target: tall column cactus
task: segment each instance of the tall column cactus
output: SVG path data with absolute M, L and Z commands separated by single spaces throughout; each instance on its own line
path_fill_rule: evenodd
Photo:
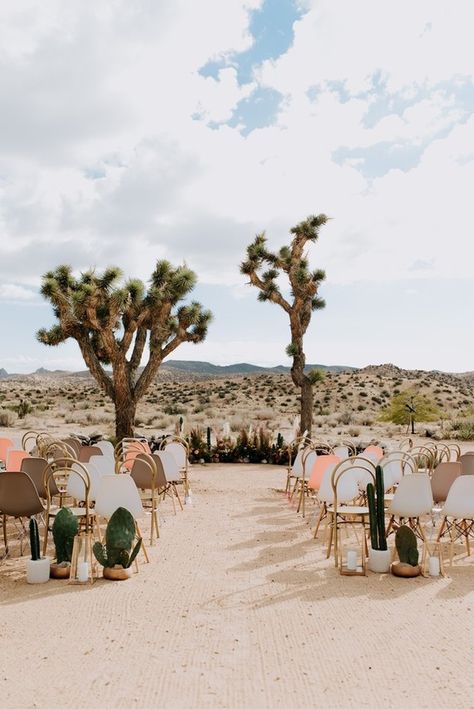
M 40 552 L 40 546 L 38 526 L 36 519 L 31 518 L 29 524 L 30 545 L 31 551 L 31 559 L 34 561 L 41 559 Z
M 386 534 L 385 529 L 384 487 L 383 471 L 382 467 L 377 465 L 375 479 L 375 488 L 373 483 L 368 483 L 367 488 L 367 496 L 369 511 L 370 532 L 372 549 L 377 550 L 387 550 Z

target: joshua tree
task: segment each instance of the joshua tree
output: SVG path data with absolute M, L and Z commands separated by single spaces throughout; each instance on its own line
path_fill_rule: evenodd
M 100 386 L 113 402 L 115 407 L 117 439 L 132 436 L 137 403 L 147 390 L 156 375 L 162 361 L 184 342 L 198 343 L 204 340 L 212 314 L 196 302 L 177 306 L 193 288 L 196 281 L 196 275 L 185 266 L 173 267 L 168 261 L 158 261 L 147 290 L 140 280 L 132 279 L 120 284 L 121 272 L 117 267 L 109 267 L 100 275 L 92 269 L 75 278 L 70 266 L 62 265 L 43 276 L 41 293 L 51 303 L 58 322 L 50 330 L 42 329 L 37 333 L 38 341 L 54 347 L 70 338 L 76 340 L 88 368 Z M 149 353 L 148 360 L 142 371 L 138 370 L 147 342 Z M 105 369 L 106 364 L 111 367 L 111 373 Z
M 311 320 L 312 311 L 325 307 L 325 301 L 318 296 L 318 289 L 325 276 L 325 272 L 319 269 L 310 272 L 305 248 L 308 242 L 317 242 L 319 230 L 329 219 L 325 214 L 311 216 L 291 229 L 293 236 L 290 246 L 283 246 L 276 254 L 267 250 L 265 233 L 258 234 L 253 242 L 247 248 L 247 258 L 241 265 L 241 272 L 250 277 L 250 283 L 259 289 L 258 300 L 270 301 L 280 305 L 290 318 L 291 342 L 286 351 L 293 361 L 291 369 L 292 380 L 301 391 L 300 433 L 307 431 L 311 435 L 313 402 L 313 385 L 322 378 L 322 371 L 316 370 L 305 373 L 305 355 L 303 349 L 303 339 Z M 284 297 L 281 291 L 277 280 L 283 272 L 287 275 L 291 291 L 291 300 Z

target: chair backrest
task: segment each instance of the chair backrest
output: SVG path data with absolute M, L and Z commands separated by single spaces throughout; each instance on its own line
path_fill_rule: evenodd
M 114 457 L 114 449 L 113 445 L 110 441 L 106 440 L 96 442 L 95 446 L 99 448 L 102 452 L 103 456 Z
M 443 515 L 450 516 L 460 519 L 474 519 L 474 476 L 464 476 L 462 475 L 455 479 L 451 486 L 445 503 L 443 509 Z
M 159 487 L 157 484 L 157 459 L 154 455 L 141 453 L 135 457 L 131 470 L 130 475 L 138 488 L 144 490 L 149 489 L 153 491 Z
M 333 454 L 340 458 L 341 460 L 349 457 L 349 447 L 346 445 L 338 445 L 333 448 Z
M 365 489 L 367 482 L 373 482 L 375 479 L 375 466 L 365 459 L 359 458 L 343 460 L 336 466 L 332 474 L 331 481 L 334 505 L 345 504 L 351 503 L 360 496 L 360 492 Z
M 19 450 L 15 449 L 10 449 L 7 451 L 6 470 L 10 472 L 20 471 L 21 467 L 21 463 L 23 459 L 29 457 L 29 453 L 28 453 L 22 449 Z
M 185 440 L 176 436 L 164 438 L 160 445 L 160 449 L 169 453 L 174 457 L 177 463 L 180 468 L 187 468 L 188 462 L 189 446 Z
M 101 477 L 95 505 L 95 514 L 109 519 L 118 507 L 125 507 L 136 520 L 144 515 L 144 511 L 137 486 L 129 474 L 125 473 L 120 475 L 105 475 Z
M 21 465 L 21 471 L 27 473 L 33 481 L 36 487 L 39 496 L 43 499 L 47 498 L 46 490 L 44 486 L 44 474 L 45 470 L 48 465 L 48 461 L 46 459 L 38 457 L 27 457 L 22 460 Z M 54 478 L 50 478 L 51 496 L 59 495 L 59 491 L 55 482 Z
M 116 462 L 116 471 L 124 469 L 130 471 L 137 455 L 141 453 L 150 453 L 150 447 L 146 440 L 135 438 L 123 438 L 117 445 L 114 451 L 114 455 Z
M 92 455 L 89 459 L 88 464 L 93 466 L 102 474 L 114 474 L 115 470 L 115 463 L 114 458 L 108 455 Z
M 455 480 L 462 474 L 462 465 L 458 462 L 443 462 L 438 464 L 432 474 L 431 483 L 433 498 L 434 502 L 444 502 L 447 498 L 450 489 Z
M 334 494 L 332 486 L 332 476 L 334 471 L 338 464 L 339 463 L 330 463 L 324 470 L 321 480 L 318 492 L 318 498 L 319 502 L 329 504 L 333 504 Z
M 18 517 L 29 517 L 39 513 L 44 512 L 44 507 L 39 497 L 36 487 L 34 483 L 27 473 L 18 471 L 14 472 L 4 472 L 0 473 L 0 509 L 3 514 Z
M 103 454 L 100 448 L 96 446 L 81 446 L 78 459 L 81 462 L 85 463 L 89 462 L 91 456 L 99 456 Z
M 4 437 L 0 439 L 0 460 L 4 462 L 6 462 L 7 456 L 7 451 L 15 446 L 13 442 L 10 438 Z
M 87 528 L 89 528 L 90 498 L 91 483 L 89 473 L 84 464 L 74 459 L 68 458 L 58 458 L 48 463 L 43 476 L 43 482 L 47 495 L 47 507 L 48 513 L 52 503 L 52 498 L 54 494 L 52 490 L 51 480 L 55 480 L 62 504 L 65 498 L 69 495 L 80 501 L 84 502 L 84 515 L 86 519 Z
M 79 461 L 72 462 L 70 473 L 68 477 L 66 492 L 69 496 L 75 499 L 79 502 L 85 502 L 87 494 L 90 503 L 95 501 L 98 491 L 100 480 L 103 475 L 92 463 L 82 463 Z M 87 491 L 87 486 L 83 471 L 87 472 L 89 488 Z
M 178 482 L 182 480 L 180 471 L 180 467 L 173 455 L 166 450 L 160 450 L 152 454 L 161 460 L 163 470 L 167 483 Z
M 433 500 L 429 475 L 425 473 L 419 473 L 412 475 L 404 475 L 400 481 L 395 491 L 393 499 L 390 505 L 390 510 L 391 514 L 404 518 L 417 517 L 421 515 L 430 513 L 433 506 Z
M 76 458 L 79 459 L 80 452 L 83 447 L 80 440 L 71 436 L 72 437 L 65 438 L 61 441 L 67 445 L 69 450 L 69 454 L 74 453 Z
M 459 457 L 459 461 L 462 467 L 462 475 L 474 475 L 474 455 L 469 453 L 465 453 Z
M 383 457 L 384 453 L 383 449 L 379 446 L 373 445 L 368 445 L 360 455 L 376 463 Z
M 318 455 L 309 474 L 308 487 L 313 490 L 317 491 L 320 489 L 322 480 L 325 472 L 328 466 L 336 466 L 342 459 L 336 454 Z
M 382 467 L 384 479 L 384 491 L 388 490 L 398 483 L 405 474 L 415 473 L 417 469 L 416 464 L 408 452 L 400 451 L 394 451 L 387 453 L 377 463 Z
M 307 448 L 299 448 L 297 452 L 296 456 L 291 467 L 291 472 L 293 475 L 298 477 L 303 475 L 303 455 L 306 449 Z

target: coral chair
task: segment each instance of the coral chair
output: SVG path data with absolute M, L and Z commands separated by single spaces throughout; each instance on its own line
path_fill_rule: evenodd
M 8 450 L 14 447 L 14 443 L 11 439 L 7 438 L 0 438 L 0 460 L 4 463 L 6 462 Z
M 383 457 L 384 453 L 383 449 L 380 446 L 370 445 L 364 449 L 364 450 L 360 455 L 367 458 L 373 462 L 376 463 Z
M 23 450 L 10 449 L 7 451 L 6 470 L 9 472 L 20 471 L 21 467 L 21 464 L 24 459 L 29 457 L 29 453 Z
M 341 461 L 341 457 L 336 454 L 324 454 L 317 457 L 309 474 L 308 485 L 309 491 L 318 492 L 325 472 L 328 466 L 337 464 Z

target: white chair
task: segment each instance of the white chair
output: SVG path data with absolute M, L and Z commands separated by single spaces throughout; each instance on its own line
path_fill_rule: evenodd
M 123 507 L 129 511 L 134 518 L 138 535 L 142 538 L 142 548 L 146 561 L 149 562 L 149 558 L 138 523 L 138 519 L 143 519 L 146 515 L 138 490 L 133 480 L 129 474 L 124 474 L 102 475 L 96 497 L 95 506 L 94 510 L 97 517 L 102 517 L 108 520 L 118 507 Z
M 307 483 L 311 473 L 314 464 L 317 458 L 317 451 L 308 447 L 303 450 L 302 459 L 302 474 L 296 479 L 300 489 L 297 509 L 297 513 L 299 513 L 301 508 L 303 519 L 305 516 L 305 501 L 307 493 Z
M 171 454 L 175 460 L 181 473 L 184 486 L 185 503 L 189 501 L 190 493 L 189 481 L 188 477 L 189 465 L 188 457 L 189 453 L 189 446 L 185 439 L 178 436 L 169 436 L 164 438 L 160 445 L 160 451 L 161 451 Z
M 450 560 L 452 565 L 454 543 L 463 536 L 465 538 L 468 557 L 470 555 L 469 536 L 474 537 L 474 476 L 468 475 L 460 475 L 452 484 L 450 488 L 444 505 L 442 511 L 443 518 L 437 539 L 439 543 L 445 535 L 449 533 L 450 541 Z
M 175 496 L 178 500 L 181 510 L 183 510 L 183 506 L 177 489 L 177 485 L 182 482 L 181 470 L 174 456 L 167 450 L 159 450 L 153 454 L 152 458 L 156 458 L 160 461 L 167 484 L 167 488 L 164 490 L 164 494 L 170 493 L 172 498 L 174 511 L 176 514 L 176 509 L 174 499 Z
M 333 448 L 333 454 L 336 455 L 342 459 L 348 458 L 349 456 L 349 447 L 344 445 L 340 445 Z
M 83 471 L 86 470 L 88 474 L 89 482 L 88 498 L 90 503 L 95 501 L 98 491 L 100 480 L 103 475 L 93 464 L 87 463 L 79 463 L 78 461 L 71 464 L 71 469 L 67 483 L 66 494 L 79 502 L 85 502 L 86 498 L 85 488 L 83 478 Z
M 89 461 L 89 465 L 93 465 L 95 469 L 103 475 L 107 474 L 110 475 L 115 473 L 115 462 L 114 458 L 107 455 L 95 455 L 90 457 Z
M 334 493 L 332 485 L 332 478 L 335 468 L 339 465 L 343 465 L 341 469 L 351 468 L 351 462 L 349 458 L 339 463 L 330 463 L 325 469 L 321 481 L 317 497 L 320 507 L 318 518 L 317 517 L 313 538 L 316 539 L 321 521 L 327 517 L 334 501 Z M 348 499 L 353 500 L 353 486 L 348 484 L 348 488 L 340 489 L 340 497 L 341 499 L 349 495 Z M 357 489 L 357 481 L 356 486 Z
M 396 489 L 392 500 L 390 504 L 390 520 L 387 529 L 387 535 L 397 527 L 407 522 L 408 524 L 423 543 L 424 547 L 423 553 L 425 556 L 427 540 L 420 519 L 424 515 L 432 514 L 433 500 L 430 477 L 425 473 L 418 473 L 411 475 L 404 475 L 401 479 Z
M 103 456 L 109 457 L 113 459 L 114 459 L 114 449 L 113 444 L 109 441 L 103 440 L 105 441 L 100 441 L 94 444 L 97 447 L 102 451 Z

